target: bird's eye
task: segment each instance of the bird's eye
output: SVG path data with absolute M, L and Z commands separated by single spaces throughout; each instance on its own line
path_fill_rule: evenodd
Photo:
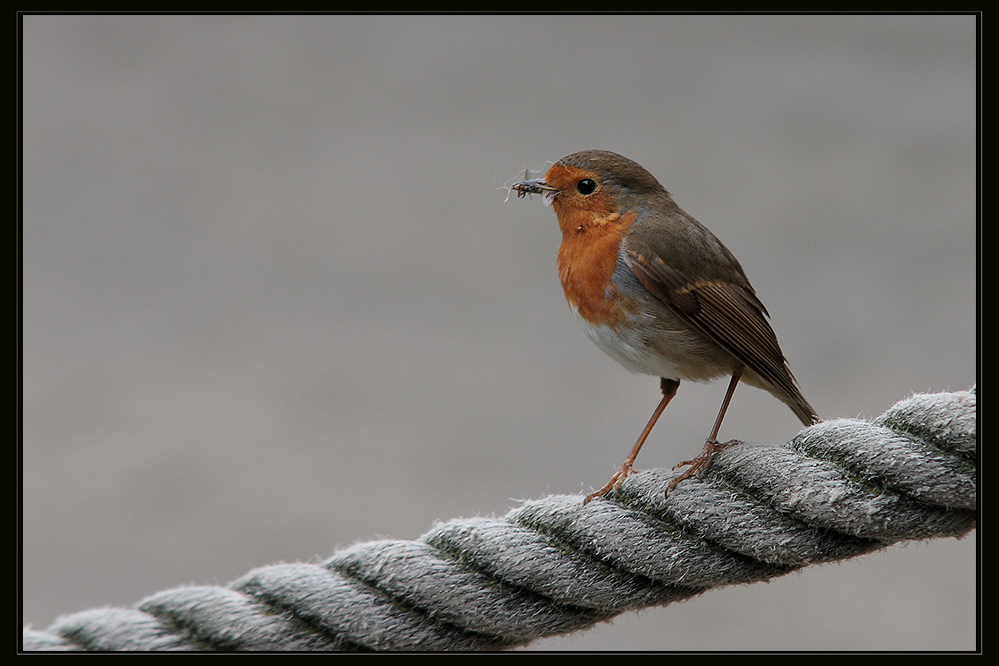
M 586 178 L 588 179 L 582 179 L 576 183 L 576 187 L 577 191 L 584 196 L 593 193 L 597 186 L 596 181 Z

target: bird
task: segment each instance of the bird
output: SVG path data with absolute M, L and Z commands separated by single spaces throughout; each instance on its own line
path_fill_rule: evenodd
M 665 491 L 668 495 L 680 482 L 706 469 L 714 453 L 736 442 L 718 443 L 718 433 L 738 382 L 765 390 L 786 404 L 806 427 L 819 422 L 819 417 L 803 395 L 780 348 L 764 307 L 737 259 L 710 230 L 678 206 L 671 195 L 652 174 L 636 162 L 612 151 L 584 150 L 556 160 L 541 179 L 529 179 L 530 172 L 509 188 L 521 198 L 536 193 L 555 211 L 562 236 L 557 258 L 558 273 L 568 304 L 596 345 L 631 372 L 660 377 L 661 400 L 621 467 L 602 488 L 586 496 L 584 503 L 617 490 L 633 469 L 636 458 L 657 421 L 676 394 L 681 380 L 704 382 L 729 376 L 729 384 L 716 418 L 699 455 L 675 466 L 688 468 L 670 481 Z

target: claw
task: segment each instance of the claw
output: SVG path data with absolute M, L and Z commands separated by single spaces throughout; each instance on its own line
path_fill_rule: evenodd
M 626 463 L 613 475 L 606 485 L 599 490 L 587 495 L 584 501 L 584 505 L 588 504 L 591 500 L 597 497 L 602 497 L 612 491 L 616 491 L 627 477 L 630 473 L 636 473 L 630 464 Z
M 707 468 L 713 454 L 732 445 L 739 443 L 739 440 L 730 440 L 724 443 L 719 443 L 714 440 L 707 440 L 699 456 L 692 460 L 684 461 L 677 464 L 673 469 L 677 469 L 683 466 L 689 466 L 689 468 L 681 474 L 670 481 L 665 492 L 667 496 L 672 491 L 683 481 L 695 474 L 699 474 Z

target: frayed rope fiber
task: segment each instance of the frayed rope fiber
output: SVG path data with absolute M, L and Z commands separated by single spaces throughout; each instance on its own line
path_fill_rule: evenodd
M 156 593 L 131 609 L 95 609 L 61 617 L 45 631 L 22 629 L 23 650 L 299 650 L 497 650 L 526 644 L 536 639 L 582 629 L 627 611 L 674 602 L 720 586 L 768 580 L 810 564 L 848 558 L 906 540 L 964 536 L 977 525 L 977 418 L 976 391 L 917 395 L 899 402 L 874 421 L 836 420 L 813 425 L 782 446 L 738 445 L 718 452 L 702 477 L 685 480 L 667 497 L 663 492 L 674 472 L 650 469 L 631 476 L 616 493 L 583 506 L 582 496 L 553 496 L 526 502 L 499 518 L 460 519 L 440 524 L 415 541 L 372 541 L 343 550 L 321 563 L 278 564 L 255 569 L 226 587 L 184 587 Z

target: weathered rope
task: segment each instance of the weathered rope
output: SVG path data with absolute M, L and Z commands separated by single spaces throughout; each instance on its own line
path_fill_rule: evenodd
M 673 472 L 653 469 L 631 476 L 617 493 L 584 506 L 581 496 L 554 496 L 527 502 L 500 518 L 460 519 L 438 525 L 415 541 L 375 541 L 350 547 L 317 564 L 280 564 L 256 569 L 226 587 L 185 587 L 156 593 L 131 609 L 95 609 L 61 617 L 44 632 L 23 629 L 24 650 L 492 650 L 525 644 L 537 638 L 574 631 L 628 611 L 687 598 L 714 587 L 765 580 L 811 564 L 855 556 L 904 540 L 962 536 L 975 528 L 977 508 L 977 414 L 975 390 L 914 396 L 900 402 L 874 421 L 835 420 L 807 428 L 783 446 L 735 445 L 718 454 L 703 477 L 688 479 L 666 498 L 663 492 Z

